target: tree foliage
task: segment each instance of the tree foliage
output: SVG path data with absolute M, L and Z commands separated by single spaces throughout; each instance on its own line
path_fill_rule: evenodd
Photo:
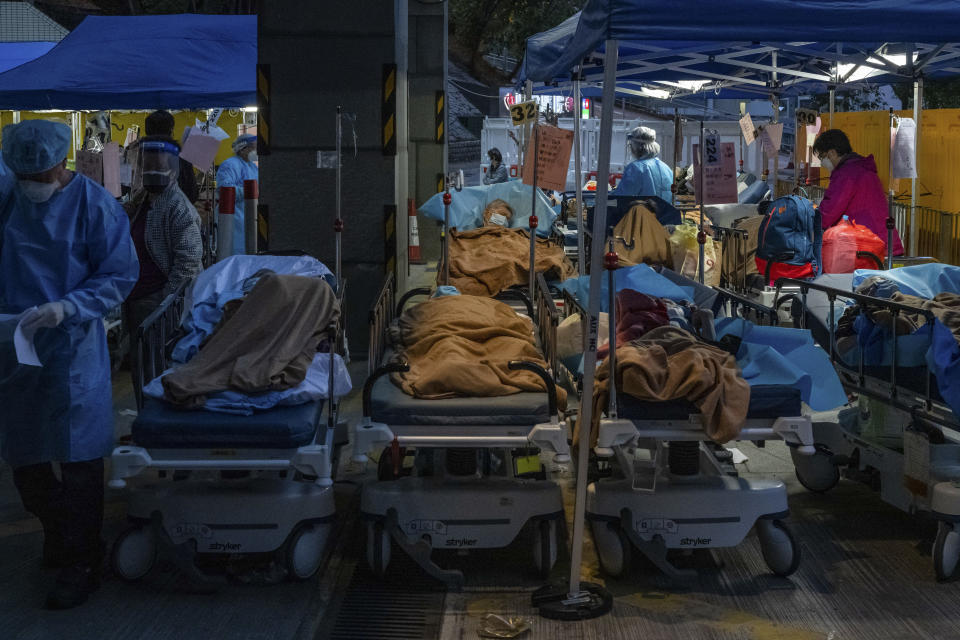
M 517 61 L 510 75 L 515 75 L 522 58 L 526 38 L 539 32 L 554 27 L 577 11 L 581 3 L 570 0 L 450 0 L 450 17 L 451 47 L 474 72 L 483 72 L 483 54 L 505 52 Z
M 960 79 L 924 80 L 923 103 L 923 109 L 935 109 L 960 108 Z M 893 90 L 902 103 L 905 109 L 913 107 L 913 83 L 900 83 L 893 86 Z

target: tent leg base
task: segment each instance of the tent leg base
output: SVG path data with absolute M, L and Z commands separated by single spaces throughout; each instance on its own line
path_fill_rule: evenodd
M 612 595 L 600 585 L 581 581 L 579 594 L 571 594 L 569 590 L 569 584 L 546 585 L 534 592 L 531 599 L 533 608 L 538 609 L 540 615 L 545 618 L 570 621 L 592 619 L 606 614 L 612 609 L 613 601 Z

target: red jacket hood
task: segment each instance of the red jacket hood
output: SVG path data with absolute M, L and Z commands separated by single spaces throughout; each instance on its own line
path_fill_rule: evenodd
M 837 167 L 837 170 L 853 169 L 859 171 L 877 173 L 877 167 L 874 158 L 872 154 L 866 157 L 853 153 Z

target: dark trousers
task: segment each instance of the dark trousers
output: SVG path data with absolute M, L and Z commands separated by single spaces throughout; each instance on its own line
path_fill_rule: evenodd
M 128 362 L 134 387 L 139 384 L 136 367 L 135 351 L 137 347 L 137 331 L 141 324 L 157 309 L 164 299 L 162 291 L 158 291 L 134 300 L 129 300 L 124 303 L 124 318 L 129 339 Z M 145 379 L 144 384 L 150 381 Z
M 82 462 L 60 463 L 61 477 L 57 479 L 51 462 L 20 467 L 13 470 L 13 478 L 25 508 L 39 518 L 44 530 L 44 558 L 47 562 L 65 566 L 84 564 L 99 567 L 103 554 L 101 537 L 104 515 L 104 460 L 100 459 Z

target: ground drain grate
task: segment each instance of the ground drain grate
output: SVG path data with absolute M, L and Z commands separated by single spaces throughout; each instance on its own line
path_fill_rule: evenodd
M 386 579 L 377 578 L 367 565 L 363 555 L 365 550 L 362 542 L 364 535 L 356 536 L 345 551 L 357 559 L 353 572 L 339 602 L 331 602 L 334 618 L 327 630 L 321 629 L 318 637 L 324 640 L 427 640 L 439 637 L 444 596 L 443 585 L 430 577 L 405 554 L 395 548 Z
M 328 638 L 332 640 L 398 640 L 435 638 L 439 636 L 443 599 L 443 593 L 431 584 L 417 580 L 400 584 L 381 581 L 362 562 L 357 565 L 349 586 L 338 609 L 335 622 Z M 409 576 L 420 569 L 414 566 L 408 568 L 396 566 L 398 576 Z

